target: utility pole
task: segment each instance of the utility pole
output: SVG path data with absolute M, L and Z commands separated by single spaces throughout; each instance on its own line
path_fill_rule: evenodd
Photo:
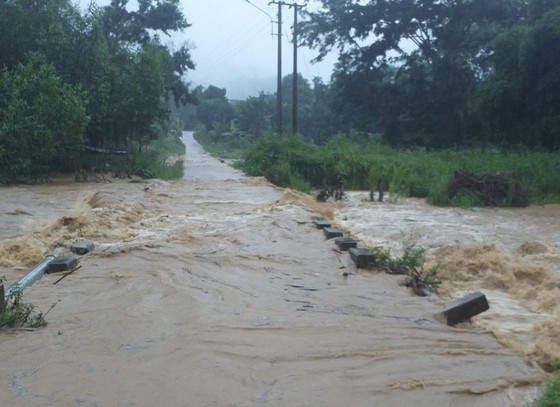
M 297 93 L 298 87 L 298 55 L 297 51 L 298 45 L 297 41 L 298 35 L 298 8 L 302 8 L 304 6 L 294 3 L 289 6 L 294 8 L 294 15 L 293 38 L 293 69 L 292 104 L 292 130 L 293 134 L 297 134 L 298 126 L 298 97 Z
M 278 4 L 278 63 L 277 86 L 277 124 L 279 136 L 282 134 L 282 115 L 283 117 L 282 94 L 282 6 L 286 5 L 294 8 L 294 24 L 293 41 L 294 45 L 293 56 L 293 69 L 292 100 L 292 133 L 297 134 L 298 121 L 297 86 L 297 41 L 298 29 L 297 31 L 298 22 L 297 18 L 298 8 L 304 7 L 295 3 L 288 3 L 281 1 L 272 1 L 268 4 Z
M 278 56 L 277 79 L 277 130 L 279 135 L 282 135 L 282 118 L 283 114 L 282 99 L 282 7 L 285 3 L 282 1 L 272 1 L 268 4 L 278 4 Z

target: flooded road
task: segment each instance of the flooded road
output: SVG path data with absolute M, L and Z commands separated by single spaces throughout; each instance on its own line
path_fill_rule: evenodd
M 146 183 L 117 180 L 110 184 L 78 184 L 62 180 L 54 185 L 3 188 L 0 206 L 0 271 L 11 283 L 56 246 L 62 247 L 79 238 L 95 242 L 97 250 L 80 258 L 81 269 L 54 286 L 57 275 L 47 275 L 25 292 L 25 299 L 44 311 L 57 304 L 47 316 L 48 327 L 35 330 L 0 330 L 0 406 L 365 406 L 522 406 L 536 394 L 537 385 L 543 380 L 543 372 L 517 348 L 506 345 L 483 326 L 453 328 L 436 323 L 432 315 L 440 309 L 439 298 L 417 298 L 398 285 L 399 277 L 378 273 L 355 271 L 347 255 L 338 253 L 311 221 L 325 214 L 369 246 L 384 243 L 398 251 L 398 236 L 419 232 L 418 244 L 427 244 L 434 259 L 454 259 L 457 275 L 475 266 L 459 261 L 464 250 L 493 242 L 484 238 L 485 232 L 462 235 L 450 216 L 444 223 L 463 240 L 456 242 L 438 236 L 438 218 L 430 219 L 433 229 L 423 229 L 424 205 L 414 201 L 397 204 L 374 204 L 362 201 L 359 194 L 340 204 L 318 204 L 305 195 L 271 186 L 261 178 L 248 178 L 204 153 L 186 132 L 185 180 L 173 182 L 154 181 Z M 544 252 L 528 254 L 543 262 L 556 254 L 554 227 L 549 228 Z M 487 248 L 505 257 L 519 242 Z M 505 293 L 500 304 L 517 307 L 514 295 Z M 484 279 L 463 276 L 464 289 Z M 497 212 L 505 232 L 510 217 Z M 462 259 L 476 261 L 473 254 Z

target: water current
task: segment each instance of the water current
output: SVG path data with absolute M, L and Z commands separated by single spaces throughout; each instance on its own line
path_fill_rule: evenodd
M 79 258 L 81 268 L 54 286 L 58 275 L 47 275 L 25 291 L 25 299 L 44 311 L 56 304 L 47 316 L 48 327 L 32 330 L 0 330 L 0 406 L 402 406 L 523 406 L 536 395 L 548 361 L 560 358 L 559 297 L 560 207 L 554 205 L 515 210 L 493 209 L 466 210 L 431 207 L 418 200 L 392 198 L 388 203 L 368 202 L 366 193 L 352 192 L 342 202 L 319 204 L 309 196 L 272 186 L 261 178 L 249 178 L 205 153 L 188 132 L 183 134 L 187 150 L 184 180 L 171 182 L 113 179 L 111 183 L 76 183 L 69 179 L 58 179 L 46 185 L 5 187 L 0 190 L 0 272 L 10 285 L 55 249 L 67 254 L 67 245 L 80 238 L 94 241 L 96 250 Z M 402 277 L 355 269 L 347 254 L 338 252 L 311 221 L 325 216 L 366 247 L 381 246 L 397 254 L 405 241 L 427 248 L 429 264 L 439 264 L 446 281 L 441 296 L 417 297 L 398 284 Z M 467 325 L 451 327 L 436 322 L 433 316 L 446 300 L 474 290 L 484 291 L 492 308 Z

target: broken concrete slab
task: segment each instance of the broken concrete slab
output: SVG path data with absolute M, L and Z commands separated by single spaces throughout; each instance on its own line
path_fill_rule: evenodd
M 93 242 L 85 240 L 81 240 L 74 243 L 70 246 L 70 249 L 72 253 L 79 255 L 84 255 L 94 250 L 95 246 Z
M 316 220 L 312 223 L 314 223 L 317 229 L 322 229 L 326 228 L 331 227 L 331 223 L 325 220 Z
M 329 227 L 322 228 L 327 240 L 334 238 L 341 237 L 343 236 L 343 232 L 337 228 L 330 227 Z
M 73 256 L 59 256 L 49 262 L 46 272 L 47 274 L 67 271 L 71 271 L 75 269 L 77 265 L 77 259 Z
M 375 263 L 375 255 L 367 249 L 359 248 L 350 248 L 348 251 L 352 260 L 357 268 L 367 268 Z
M 335 244 L 338 246 L 341 251 L 346 251 L 350 249 L 351 248 L 356 248 L 357 246 L 357 241 L 349 237 L 340 237 L 335 239 Z
M 458 323 L 467 321 L 471 318 L 489 309 L 489 305 L 485 294 L 478 291 L 467 295 L 462 298 L 452 301 L 445 306 L 442 312 L 436 314 L 434 317 L 439 322 L 452 326 Z

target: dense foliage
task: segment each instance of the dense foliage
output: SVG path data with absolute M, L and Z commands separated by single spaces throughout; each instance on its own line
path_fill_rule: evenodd
M 493 144 L 511 147 L 521 145 L 554 149 L 560 146 L 560 80 L 556 68 L 560 62 L 559 48 L 560 0 L 448 0 L 386 0 L 382 1 L 322 0 L 320 11 L 308 13 L 303 28 L 306 44 L 319 50 L 318 59 L 335 49 L 339 51 L 339 63 L 332 81 L 333 101 L 338 100 L 335 112 L 340 114 L 357 130 L 369 133 L 381 133 L 385 141 L 394 145 L 408 146 L 412 144 L 438 148 Z
M 90 6 L 89 10 L 82 12 L 68 0 L 0 0 L 0 85 L 2 97 L 0 103 L 0 174 L 4 181 L 13 181 L 20 176 L 31 180 L 53 171 L 71 171 L 83 168 L 82 154 L 86 148 L 127 151 L 130 161 L 151 142 L 167 135 L 162 131 L 171 127 L 167 98 L 179 103 L 191 102 L 191 93 L 183 78 L 184 74 L 194 67 L 187 46 L 172 49 L 162 44 L 160 36 L 189 27 L 179 8 L 179 0 L 139 0 L 133 5 L 126 0 L 113 0 L 105 7 Z
M 517 200 L 515 187 L 521 186 L 531 203 L 560 202 L 560 157 L 556 154 L 529 151 L 506 153 L 493 149 L 448 150 L 430 151 L 423 148 L 404 149 L 396 148 L 374 142 L 355 143 L 343 136 L 336 137 L 322 147 L 302 141 L 299 137 L 291 135 L 282 136 L 269 135 L 260 139 L 248 150 L 241 165 L 243 170 L 251 175 L 263 175 L 276 184 L 301 190 L 342 188 L 347 189 L 370 190 L 373 197 L 381 181 L 384 191 L 389 191 L 393 197 L 397 195 L 426 198 L 435 205 L 478 206 L 485 205 L 480 196 L 468 191 L 458 191 L 450 188 L 456 171 L 477 174 L 507 174 L 512 181 L 512 191 L 506 191 L 502 201 L 493 203 L 499 206 L 516 205 Z
M 302 77 L 298 77 L 298 135 L 281 137 L 272 134 L 276 128 L 275 95 L 265 94 L 235 103 L 224 122 L 198 127 L 199 139 L 223 155 L 240 147 L 251 146 L 242 166 L 249 174 L 265 176 L 277 184 L 307 190 L 314 188 L 342 188 L 375 189 L 380 185 L 407 196 L 427 197 L 430 202 L 441 205 L 524 205 L 528 202 L 560 202 L 559 156 L 560 138 L 560 78 L 557 68 L 560 64 L 560 0 L 320 0 L 321 8 L 304 14 L 302 30 L 304 44 L 317 50 L 319 60 L 331 52 L 338 52 L 339 58 L 330 83 L 326 84 L 316 77 L 311 83 Z M 292 75 L 283 78 L 283 129 L 289 129 L 291 123 Z M 226 103 L 225 88 L 222 94 L 222 104 Z
M 339 53 L 338 63 L 328 85 L 316 77 L 311 83 L 302 77 L 298 77 L 298 132 L 303 139 L 321 145 L 339 133 L 344 133 L 354 141 L 380 140 L 390 145 L 403 147 L 420 146 L 432 149 L 494 146 L 512 150 L 522 148 L 556 150 L 560 145 L 560 78 L 556 69 L 560 64 L 560 0 L 374 0 L 322 0 L 320 9 L 304 14 L 301 30 L 304 44 L 317 50 L 319 59 L 332 52 Z M 276 129 L 275 95 L 263 94 L 236 104 L 233 117 L 239 130 L 257 138 Z M 283 127 L 287 133 L 291 127 L 292 75 L 283 78 Z M 228 115 L 226 128 L 232 120 Z

